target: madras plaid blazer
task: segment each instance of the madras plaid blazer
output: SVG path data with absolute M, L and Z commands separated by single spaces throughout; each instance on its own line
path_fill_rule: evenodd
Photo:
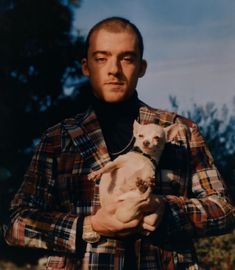
M 99 184 L 88 181 L 87 176 L 91 170 L 99 169 L 111 160 L 94 110 L 90 108 L 85 112 L 73 118 L 67 119 L 46 131 L 37 147 L 30 166 L 25 175 L 23 183 L 12 201 L 10 210 L 11 216 L 5 232 L 5 238 L 8 244 L 29 247 L 46 249 L 55 252 L 55 256 L 49 256 L 47 268 L 52 270 L 61 269 L 71 270 L 86 269 L 96 270 L 101 269 L 122 269 L 125 259 L 124 255 L 125 249 L 122 240 L 102 237 L 98 243 L 90 244 L 84 242 L 81 238 L 82 226 L 78 224 L 85 216 L 94 214 L 100 206 L 99 201 Z M 141 102 L 139 115 L 140 123 L 155 123 L 165 127 L 177 122 L 180 128 L 174 140 L 166 144 L 157 173 L 156 188 L 155 193 L 163 195 L 166 203 L 166 211 L 159 228 L 148 236 L 142 237 L 136 241 L 135 246 L 139 269 L 169 269 L 198 269 L 197 262 L 192 242 L 193 237 L 213 235 L 226 232 L 232 227 L 234 210 L 229 200 L 225 186 L 221 177 L 214 165 L 211 155 L 195 123 L 176 114 L 151 108 Z

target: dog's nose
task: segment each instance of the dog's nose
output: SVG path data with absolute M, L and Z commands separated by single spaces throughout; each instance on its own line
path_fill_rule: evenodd
M 148 140 L 144 140 L 146 141 L 143 141 L 143 145 L 146 147 L 149 146 L 150 142 Z

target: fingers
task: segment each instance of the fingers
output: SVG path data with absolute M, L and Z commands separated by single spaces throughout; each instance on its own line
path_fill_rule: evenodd
M 148 209 L 149 203 L 149 199 L 145 199 L 147 200 L 142 200 L 137 203 L 136 205 L 137 205 L 139 210 L 141 210 L 146 211 L 144 210 Z
M 149 224 L 151 226 L 155 226 L 157 223 L 159 216 L 157 213 L 153 213 L 153 214 L 148 215 L 143 218 L 143 222 Z
M 157 227 L 156 225 L 154 226 L 152 226 L 146 223 L 143 223 L 142 225 L 142 229 L 146 231 L 151 232 L 155 231 Z
M 147 232 L 151 232 L 155 231 L 161 219 L 160 219 L 158 214 L 154 213 L 149 215 L 143 218 L 143 222 L 141 226 L 145 233 L 144 234 L 145 235 L 149 235 L 147 234 L 146 233 Z
M 163 217 L 164 211 L 164 205 L 157 209 L 157 211 L 151 214 L 144 216 L 143 221 L 142 225 L 141 223 L 141 228 L 145 231 L 152 232 L 156 230 L 160 223 Z

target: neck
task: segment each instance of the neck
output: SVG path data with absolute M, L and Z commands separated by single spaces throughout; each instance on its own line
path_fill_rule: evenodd
M 139 102 L 137 92 L 135 91 L 132 96 L 125 100 L 119 103 L 109 103 L 97 98 L 98 97 L 93 96 L 92 101 L 92 103 L 96 112 L 98 113 L 100 117 L 108 118 L 112 119 L 112 121 L 117 117 L 119 118 L 120 116 L 125 115 L 125 117 L 135 116 L 138 115 L 139 106 Z

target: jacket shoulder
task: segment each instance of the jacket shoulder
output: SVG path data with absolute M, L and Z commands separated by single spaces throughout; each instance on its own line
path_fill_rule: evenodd
M 143 114 L 144 114 L 146 119 L 150 119 L 157 124 L 161 125 L 165 127 L 175 123 L 184 126 L 189 129 L 191 129 L 197 126 L 194 121 L 181 115 L 176 113 L 177 112 L 173 112 L 152 107 L 142 102 L 141 105 L 141 110 Z
M 141 101 L 141 106 L 140 111 L 142 118 L 143 122 L 153 122 L 160 125 L 165 126 L 171 125 L 172 124 L 176 121 L 177 115 L 175 112 L 171 112 L 166 110 L 162 110 L 157 108 L 152 107 L 142 102 Z
M 192 120 L 181 115 L 179 115 L 177 114 L 176 120 L 175 122 L 183 125 L 186 126 L 191 129 L 192 128 L 198 125 Z

